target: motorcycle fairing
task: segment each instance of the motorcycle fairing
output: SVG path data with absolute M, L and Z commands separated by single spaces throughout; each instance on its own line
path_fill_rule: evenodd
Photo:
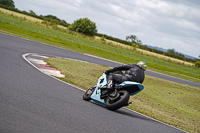
M 141 84 L 136 82 L 128 81 L 124 81 L 123 83 L 119 84 L 119 86 L 128 87 L 128 86 L 132 86 L 136 85 L 139 89 L 139 90 L 135 92 L 130 94 L 130 95 L 134 95 L 143 90 L 144 86 Z
M 104 106 L 105 104 L 105 100 L 100 98 L 101 93 L 101 89 L 98 89 L 98 87 L 96 87 L 95 90 L 91 96 L 91 99 L 96 102 L 99 103 L 103 104 Z
M 101 91 L 102 90 L 98 88 L 101 87 L 108 85 L 107 84 L 106 75 L 104 72 L 103 75 L 98 79 L 97 88 L 96 86 L 95 90 L 91 96 L 91 99 L 95 100 L 94 101 L 99 103 L 99 102 L 103 104 L 104 106 L 105 104 L 105 100 L 104 99 L 100 99 Z

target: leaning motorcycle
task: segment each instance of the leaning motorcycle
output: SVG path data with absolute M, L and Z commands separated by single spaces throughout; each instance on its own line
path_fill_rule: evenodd
M 114 89 L 110 90 L 106 89 L 107 87 L 107 77 L 105 73 L 103 73 L 103 74 L 98 80 L 97 84 L 90 88 L 84 93 L 83 98 L 83 99 L 87 101 L 92 100 L 95 102 L 104 106 L 108 109 L 113 111 L 118 109 L 124 106 L 127 106 L 132 103 L 130 101 L 129 103 L 130 96 L 132 96 L 138 93 L 143 90 L 144 86 L 141 84 L 136 82 L 128 81 L 124 81 L 123 83 L 119 84 L 117 84 L 115 83 Z

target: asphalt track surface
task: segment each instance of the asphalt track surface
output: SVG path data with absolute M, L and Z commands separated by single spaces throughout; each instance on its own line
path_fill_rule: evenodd
M 180 133 L 184 131 L 178 129 L 157 121 L 125 108 L 122 108 L 116 111 L 110 111 L 103 107 L 92 102 L 87 102 L 82 99 L 83 91 L 53 78 L 40 72 L 28 63 L 21 56 L 26 53 L 36 53 L 83 60 L 99 64 L 111 66 L 116 66 L 120 64 L 111 62 L 63 49 L 20 38 L 7 35 L 0 33 L 0 133 L 93 133 L 91 132 L 100 133 L 151 133 Z

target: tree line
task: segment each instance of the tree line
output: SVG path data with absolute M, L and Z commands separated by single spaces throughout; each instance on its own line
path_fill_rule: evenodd
M 134 35 L 126 36 L 126 40 L 118 39 L 120 38 L 115 38 L 111 36 L 109 36 L 105 34 L 95 33 L 96 36 L 102 37 L 102 36 L 107 39 L 110 40 L 121 43 L 131 46 L 133 46 L 133 44 L 133 43 L 138 45 L 134 45 L 135 46 L 138 48 L 152 52 L 160 54 L 171 57 L 179 59 L 185 61 L 194 63 L 198 60 L 197 59 L 193 59 L 185 57 L 183 54 L 177 52 L 176 53 L 174 49 L 170 50 L 172 49 L 168 49 L 167 52 L 166 52 L 159 50 L 148 47 L 146 45 L 142 45 L 142 41 L 137 39 L 138 38 Z

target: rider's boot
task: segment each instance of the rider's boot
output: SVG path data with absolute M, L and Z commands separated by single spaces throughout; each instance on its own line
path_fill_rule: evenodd
M 109 80 L 107 84 L 107 89 L 109 90 L 113 90 L 114 86 L 113 81 L 111 80 Z

